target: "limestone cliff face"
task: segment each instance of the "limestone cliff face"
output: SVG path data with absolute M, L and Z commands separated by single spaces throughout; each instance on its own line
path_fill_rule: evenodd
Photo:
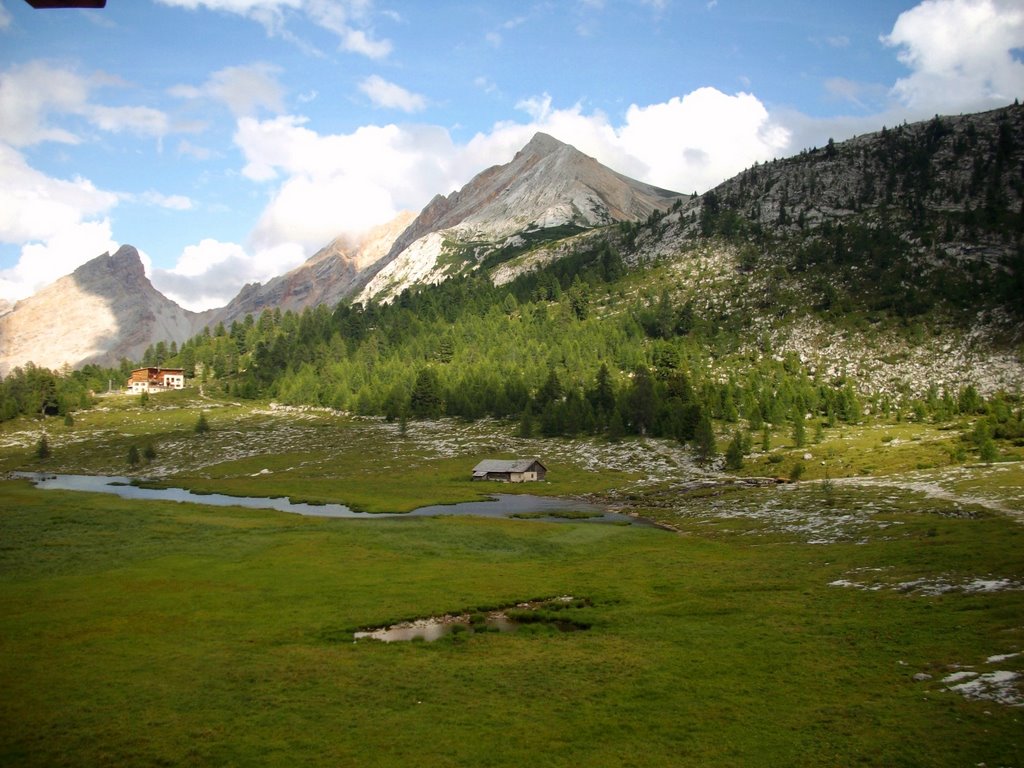
M 585 229 L 647 218 L 653 211 L 664 211 L 686 196 L 639 182 L 617 173 L 569 145 L 540 132 L 509 163 L 484 170 L 461 189 L 446 197 L 437 195 L 397 239 L 389 254 L 375 267 L 359 296 L 360 300 L 393 298 L 400 291 L 416 282 L 438 282 L 461 265 L 438 263 L 444 251 L 455 252 L 471 244 L 477 259 L 519 234 L 567 226 Z
M 88 363 L 113 364 L 125 357 L 137 361 L 149 345 L 162 340 L 182 342 L 202 329 L 209 315 L 188 312 L 156 291 L 146 276 L 137 249 L 125 244 L 114 255 L 104 254 L 88 262 L 27 299 L 18 302 L 11 311 L 0 317 L 0 373 L 5 374 L 13 368 L 31 361 L 39 366 L 56 369 L 66 364 L 76 366 Z
M 214 312 L 214 323 L 221 321 L 227 325 L 248 315 L 258 316 L 262 311 L 276 308 L 300 312 L 306 308 L 326 304 L 332 307 L 353 293 L 364 273 L 388 254 L 398 235 L 413 221 L 414 213 L 404 211 L 391 221 L 370 230 L 357 240 L 343 235 L 331 242 L 294 270 L 272 279 L 265 284 L 249 284 L 227 306 Z

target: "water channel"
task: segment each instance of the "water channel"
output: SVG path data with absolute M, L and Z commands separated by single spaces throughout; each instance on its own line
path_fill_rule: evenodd
M 113 494 L 126 499 L 171 501 L 218 506 L 234 506 L 273 510 L 310 516 L 355 519 L 426 517 L 461 515 L 501 518 L 525 517 L 550 522 L 579 522 L 650 526 L 650 521 L 609 511 L 598 505 L 582 501 L 524 494 L 491 494 L 490 500 L 466 502 L 453 504 L 424 506 L 407 513 L 367 513 L 355 511 L 342 504 L 322 504 L 294 503 L 284 497 L 249 497 L 199 493 L 180 488 L 148 488 L 135 485 L 130 477 L 16 472 L 14 476 L 29 479 L 39 488 L 47 490 L 65 490 Z

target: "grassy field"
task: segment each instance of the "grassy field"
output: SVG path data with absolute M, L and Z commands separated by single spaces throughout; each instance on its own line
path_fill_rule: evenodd
M 974 469 L 898 459 L 908 470 L 777 488 L 681 488 L 696 471 L 682 451 L 654 443 L 521 442 L 499 425 L 411 424 L 403 436 L 396 426 L 316 412 L 284 412 L 183 399 L 174 406 L 140 409 L 127 400 L 48 431 L 54 455 L 43 463 L 31 458 L 38 427 L 14 423 L 1 435 L 0 468 L 121 473 L 132 442 L 154 439 L 158 457 L 135 473 L 190 487 L 396 506 L 470 498 L 481 490 L 465 478 L 478 457 L 536 453 L 553 469 L 546 493 L 599 495 L 672 524 L 678 531 L 576 523 L 461 518 L 332 520 L 258 511 L 157 502 L 133 503 L 107 496 L 38 490 L 21 480 L 0 480 L 0 765 L 288 765 L 902 766 L 1023 765 L 1024 757 L 1024 528 L 992 505 L 1019 510 L 1019 462 Z M 353 642 L 352 632 L 397 621 L 561 595 L 587 599 L 571 611 L 591 629 L 570 633 L 532 624 L 512 634 L 460 634 L 432 643 Z M 191 427 L 204 406 L 213 430 L 197 437 Z M 402 468 L 401 480 L 377 481 L 383 467 Z

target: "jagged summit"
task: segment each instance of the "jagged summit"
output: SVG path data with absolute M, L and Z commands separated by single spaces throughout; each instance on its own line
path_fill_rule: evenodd
M 131 285 L 140 288 L 144 282 L 148 282 L 140 255 L 133 245 L 124 244 L 113 254 L 105 253 L 89 261 L 75 269 L 71 276 L 82 288 L 94 287 L 100 291 L 105 287 L 105 283 L 112 280 L 121 285 Z
M 5 374 L 14 367 L 30 362 L 49 368 L 59 368 L 65 364 L 79 365 L 91 362 L 113 364 L 123 357 L 138 360 L 147 346 L 158 341 L 183 341 L 203 328 L 207 316 L 186 311 L 157 291 L 147 277 L 137 249 L 124 244 L 113 255 L 105 253 L 78 267 L 75 271 L 15 305 L 12 311 L 0 317 L 0 373 Z

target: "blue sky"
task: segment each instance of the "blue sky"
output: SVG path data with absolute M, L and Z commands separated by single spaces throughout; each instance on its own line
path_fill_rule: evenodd
M 751 164 L 908 120 L 998 107 L 1024 96 L 1024 8 L 1018 0 L 861 0 L 855 3 L 735 0 L 543 0 L 522 2 L 461 0 L 108 0 L 106 10 L 33 11 L 23 0 L 0 0 L 0 299 L 20 299 L 99 254 L 129 242 L 143 253 L 153 284 L 184 306 L 197 310 L 226 303 L 245 282 L 262 281 L 295 266 L 337 235 L 358 235 L 404 210 L 419 211 L 435 193 L 449 194 L 489 165 L 506 162 L 541 129 L 628 175 L 683 192 L 704 191 Z

